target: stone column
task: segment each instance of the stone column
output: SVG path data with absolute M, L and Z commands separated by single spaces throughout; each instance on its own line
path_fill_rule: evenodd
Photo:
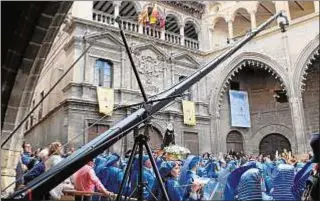
M 318 13 L 319 12 L 319 8 L 320 4 L 319 6 L 319 1 L 314 1 L 315 12 Z
M 143 23 L 139 24 L 138 31 L 138 33 L 143 34 L 143 24 L 141 24 Z
M 233 33 L 234 35 L 233 30 L 233 21 L 231 20 L 229 21 L 228 22 L 228 28 L 229 38 L 230 40 L 233 39 Z
M 300 96 L 295 95 L 292 97 L 290 97 L 290 101 L 291 107 L 292 112 L 291 112 L 294 130 L 295 132 L 297 149 L 296 152 L 299 153 L 303 153 L 307 152 L 307 146 L 306 148 L 307 142 L 306 136 L 305 134 L 304 123 L 303 116 L 304 118 L 303 110 L 302 97 Z
M 118 2 L 114 2 L 114 17 L 115 19 L 118 15 L 119 17 L 120 7 L 120 3 Z
M 278 12 L 282 10 L 284 10 L 288 18 L 289 22 L 291 21 L 289 6 L 289 2 L 287 1 L 276 1 L 275 5 L 276 9 L 276 12 Z
M 180 32 L 181 40 L 181 44 L 183 47 L 185 43 L 184 39 L 185 41 L 184 30 L 184 25 L 180 25 Z
M 160 38 L 161 40 L 165 40 L 165 32 L 166 32 L 165 28 L 162 28 L 161 30 L 161 34 Z
M 256 11 L 251 11 L 250 13 L 251 25 L 251 29 L 254 30 L 257 28 L 256 19 Z
M 116 19 L 119 15 L 121 2 L 114 2 L 114 19 Z M 118 28 L 119 27 L 118 22 L 117 24 L 115 21 L 114 26 Z

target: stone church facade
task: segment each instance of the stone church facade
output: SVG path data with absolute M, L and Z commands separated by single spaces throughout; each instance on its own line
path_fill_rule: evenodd
M 189 89 L 190 95 L 175 100 L 172 104 L 157 113 L 152 119 L 151 147 L 159 149 L 167 124 L 171 121 L 174 125 L 176 144 L 188 147 L 194 154 L 226 152 L 232 149 L 254 154 L 274 152 L 280 148 L 291 149 L 295 154 L 308 152 L 310 135 L 319 131 L 319 2 L 289 2 L 285 1 L 265 2 L 222 2 L 182 3 L 158 2 L 157 6 L 160 14 L 165 17 L 167 25 L 163 29 L 138 25 L 137 14 L 147 8 L 152 8 L 155 3 L 138 1 L 128 2 L 115 1 L 100 2 L 78 1 L 73 4 L 68 17 L 62 25 L 48 56 L 36 87 L 30 109 L 38 102 L 68 69 L 73 64 L 72 69 L 34 113 L 24 126 L 24 137 L 35 147 L 43 147 L 56 140 L 66 143 L 68 148 L 81 146 L 132 113 L 132 109 L 123 109 L 115 110 L 112 116 L 104 117 L 98 110 L 96 87 L 100 86 L 114 89 L 115 107 L 136 103 L 143 100 L 130 63 L 114 19 L 119 15 L 123 18 L 122 24 L 144 87 L 148 96 L 152 96 L 170 87 L 195 72 L 203 65 L 231 47 L 250 29 L 255 29 L 279 10 L 285 10 L 289 18 L 290 25 L 283 34 L 276 23 L 270 26 L 200 81 Z M 247 91 L 249 100 L 251 128 L 231 127 L 229 90 Z M 184 125 L 181 99 L 187 99 L 195 102 L 197 124 L 193 126 Z M 132 147 L 133 135 L 129 134 L 113 146 L 110 150 L 122 153 Z M 90 45 L 90 49 L 77 61 Z

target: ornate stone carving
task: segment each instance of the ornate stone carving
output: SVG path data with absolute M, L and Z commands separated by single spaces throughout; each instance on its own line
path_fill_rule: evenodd
M 163 85 L 161 83 L 163 72 L 165 68 L 163 64 L 164 63 L 160 58 L 160 61 L 158 57 L 156 57 L 146 54 L 135 54 L 138 56 L 136 60 L 138 65 L 137 64 L 138 73 L 142 75 L 141 78 L 145 85 L 145 90 L 153 93 L 157 93 L 159 92 L 161 88 L 159 86 Z
M 184 11 L 198 18 L 201 18 L 203 13 L 204 13 L 205 9 L 205 4 L 201 1 L 162 1 L 160 2 L 171 6 L 177 9 L 183 10 Z

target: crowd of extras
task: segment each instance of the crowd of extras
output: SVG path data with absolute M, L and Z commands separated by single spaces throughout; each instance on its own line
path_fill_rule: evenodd
M 187 200 L 203 200 L 204 192 L 215 194 L 212 200 L 302 200 L 311 176 L 319 175 L 319 153 L 319 145 L 313 151 L 303 157 L 298 158 L 285 150 L 280 154 L 254 156 L 232 150 L 228 153 L 215 155 L 208 153 L 201 155 L 189 155 L 183 160 L 174 160 L 162 151 L 153 151 L 153 157 L 170 200 L 176 201 Z M 118 193 L 127 167 L 132 150 L 128 150 L 122 157 L 115 153 L 103 153 L 90 161 L 66 180 L 47 193 L 46 199 L 60 200 L 66 190 L 97 192 L 107 197 Z M 33 152 L 30 144 L 26 143 L 22 144 L 23 150 L 20 160 L 17 166 L 17 176 L 16 189 L 21 188 L 43 173 L 62 161 L 76 150 L 70 149 L 65 153 L 61 142 L 52 142 L 49 147 Z M 147 155 L 143 155 L 143 183 L 139 182 L 139 166 L 138 153 L 135 153 L 134 158 L 127 182 L 123 186 L 123 196 L 138 197 L 138 187 L 142 185 L 144 200 L 165 200 L 154 171 L 150 159 Z M 216 182 L 217 188 L 209 189 L 203 180 Z M 319 188 L 314 195 L 307 197 L 310 199 L 319 200 Z M 94 197 L 79 197 L 75 199 L 94 200 Z

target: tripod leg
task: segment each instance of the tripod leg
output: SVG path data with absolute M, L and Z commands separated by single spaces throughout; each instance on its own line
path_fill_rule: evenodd
M 154 159 L 150 148 L 148 143 L 146 141 L 145 144 L 144 144 L 146 148 L 148 155 L 152 164 L 153 168 L 154 171 L 157 179 L 160 185 L 161 190 L 164 196 L 166 201 L 169 201 L 169 198 L 166 191 L 165 187 L 163 183 L 159 172 Z
M 118 193 L 117 198 L 117 199 L 115 200 L 120 201 L 121 196 L 124 188 L 125 188 L 129 174 L 129 173 L 131 169 L 134 157 L 137 147 L 137 143 L 134 143 L 133 150 L 130 156 L 127 168 L 126 168 L 124 177 L 122 182 Z
M 139 143 L 139 171 L 138 188 L 138 200 L 144 200 L 143 193 L 143 145 L 140 141 Z

